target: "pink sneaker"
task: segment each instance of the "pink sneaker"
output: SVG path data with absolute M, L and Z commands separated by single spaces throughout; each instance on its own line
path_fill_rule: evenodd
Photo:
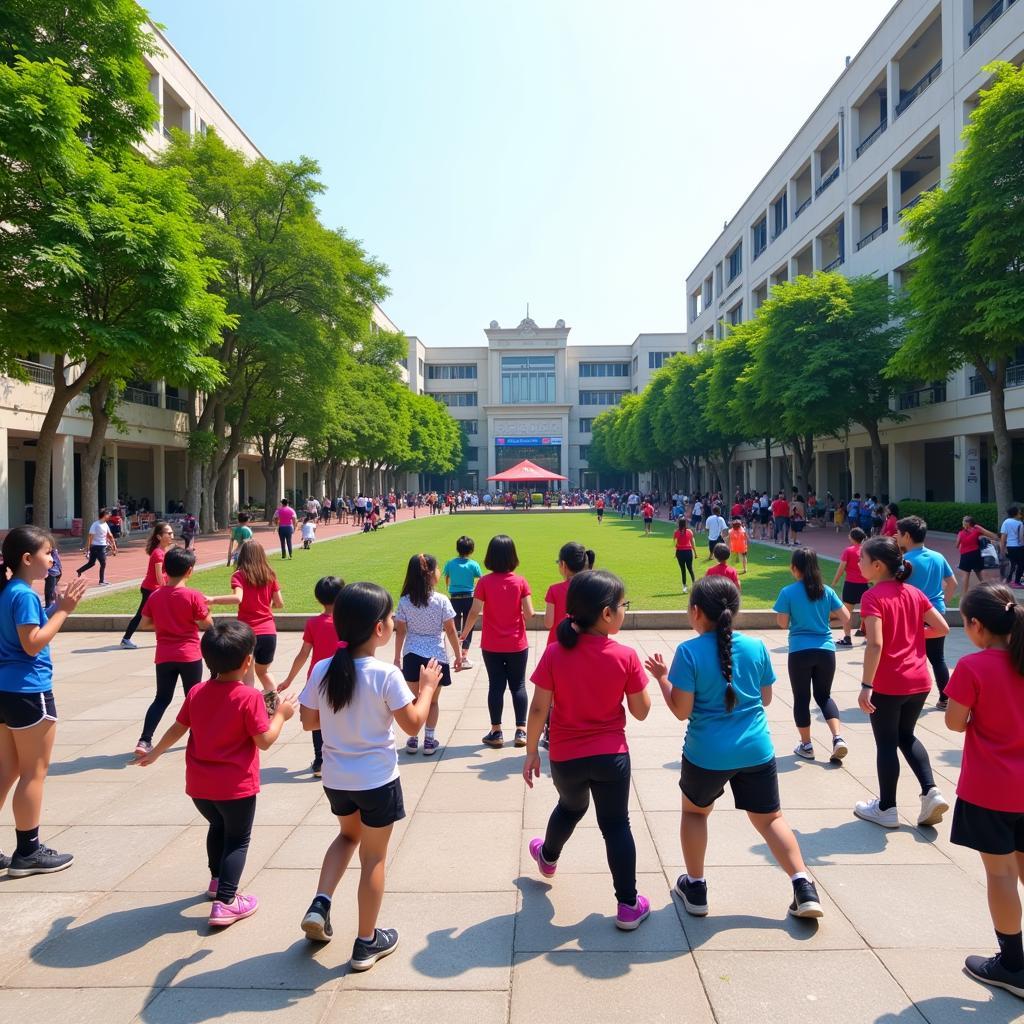
M 212 901 L 216 900 L 217 890 L 218 890 L 219 880 L 215 877 L 211 877 L 206 893 L 206 898 Z
M 251 916 L 257 911 L 259 904 L 258 898 L 254 895 L 238 893 L 232 903 L 226 904 L 214 900 L 208 922 L 211 927 L 225 927 L 237 921 Z
M 550 863 L 545 860 L 542 855 L 542 851 L 544 840 L 541 838 L 535 838 L 530 841 L 528 848 L 530 854 L 536 863 L 543 877 L 550 878 L 555 875 L 557 868 L 557 863 Z
M 619 903 L 616 918 L 616 927 L 622 930 L 634 930 L 650 915 L 650 904 L 648 898 L 638 894 L 635 906 Z

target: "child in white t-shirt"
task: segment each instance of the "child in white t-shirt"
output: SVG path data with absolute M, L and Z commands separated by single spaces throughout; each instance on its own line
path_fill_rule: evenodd
M 315 539 L 317 522 L 315 518 L 311 515 L 307 515 L 304 520 L 301 529 L 301 537 L 303 550 L 309 550 Z
M 426 721 L 441 672 L 433 659 L 420 670 L 416 698 L 397 668 L 373 656 L 390 641 L 394 628 L 392 599 L 386 590 L 373 583 L 361 582 L 345 586 L 334 602 L 333 615 L 340 644 L 332 659 L 317 663 L 299 699 L 302 725 L 306 731 L 321 730 L 323 741 L 322 781 L 333 813 L 338 817 L 340 832 L 325 852 L 316 894 L 300 926 L 309 939 L 325 943 L 333 937 L 330 915 L 332 897 L 355 851 L 359 850 L 361 873 L 358 900 L 358 927 L 350 968 L 364 971 L 397 948 L 398 931 L 375 927 L 383 896 L 385 861 L 393 824 L 405 816 L 393 722 L 410 734 L 417 734 Z

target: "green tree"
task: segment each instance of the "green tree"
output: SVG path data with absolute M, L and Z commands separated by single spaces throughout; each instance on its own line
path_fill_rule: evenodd
M 965 364 L 973 366 L 989 391 L 995 453 L 993 468 L 996 504 L 1001 518 L 1012 501 L 1012 444 L 1007 427 L 1005 403 L 1006 370 L 1024 341 L 1024 159 L 1024 70 L 1003 62 L 987 67 L 992 76 L 964 133 L 965 147 L 955 161 L 946 186 L 926 193 L 904 219 L 907 238 L 919 251 L 909 283 L 908 336 L 890 364 L 890 373 L 907 377 L 941 379 Z

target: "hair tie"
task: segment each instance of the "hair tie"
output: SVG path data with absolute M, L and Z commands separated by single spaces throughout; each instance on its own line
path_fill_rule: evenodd
M 1014 602 L 1007 602 L 1005 606 L 1004 610 L 1008 612 L 1011 611 L 1014 606 Z

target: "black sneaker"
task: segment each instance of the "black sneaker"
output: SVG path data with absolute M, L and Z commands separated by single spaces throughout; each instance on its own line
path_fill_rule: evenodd
M 837 647 L 852 647 L 853 643 L 851 638 L 845 635 L 843 638 L 835 642 Z
M 940 696 L 936 704 L 936 708 L 941 711 L 945 711 L 948 707 L 948 699 L 944 696 Z
M 525 747 L 527 744 L 527 734 L 525 729 L 516 729 L 514 737 L 514 747 Z
M 857 637 L 865 637 L 865 633 L 863 628 L 858 628 L 853 635 Z
M 1000 955 L 987 958 L 976 956 L 970 956 L 965 959 L 965 966 L 966 972 L 983 983 L 1004 989 L 1019 997 L 1024 998 L 1024 970 L 1012 972 L 1004 967 Z
M 482 738 L 483 744 L 493 748 L 503 748 L 503 733 L 500 731 L 491 731 Z
M 353 971 L 364 971 L 372 967 L 378 960 L 391 954 L 397 947 L 399 939 L 397 930 L 376 928 L 373 942 L 365 942 L 357 937 L 354 943 L 350 965 Z
M 322 758 L 315 758 L 310 766 L 310 770 L 314 778 L 322 778 Z
M 683 874 L 678 877 L 675 887 L 676 893 L 681 897 L 684 907 L 688 913 L 694 916 L 707 916 L 708 912 L 707 887 L 706 881 L 694 881 L 689 879 L 687 875 Z
M 333 937 L 333 931 L 330 919 L 330 902 L 319 895 L 312 902 L 301 923 L 301 928 L 309 940 L 324 943 L 331 941 Z
M 793 884 L 794 898 L 788 909 L 789 915 L 800 918 L 823 918 L 823 910 L 819 901 L 819 897 L 814 883 L 808 879 L 798 879 Z
M 4 853 L 0 849 L 0 871 L 5 871 L 11 866 L 12 858 Z
M 54 873 L 70 867 L 75 857 L 71 854 L 62 854 L 41 844 L 31 855 L 23 856 L 15 853 L 10 862 L 7 873 L 12 877 L 21 877 L 43 873 Z

